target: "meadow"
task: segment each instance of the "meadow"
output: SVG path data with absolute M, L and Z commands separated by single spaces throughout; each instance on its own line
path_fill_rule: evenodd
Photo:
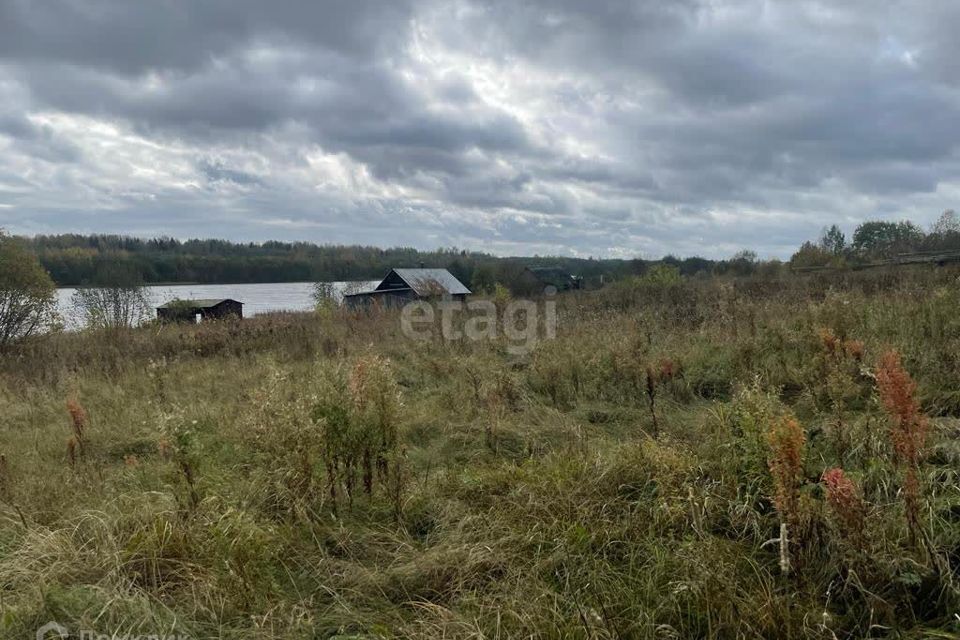
M 338 309 L 211 324 L 49 334 L 13 346 L 0 359 L 0 637 L 26 638 L 47 621 L 115 636 L 179 634 L 193 638 L 957 638 L 960 630 L 960 271 L 950 266 L 746 278 L 626 279 L 601 289 L 559 295 L 557 336 L 517 355 L 507 339 L 412 341 L 401 332 L 397 312 L 353 313 Z

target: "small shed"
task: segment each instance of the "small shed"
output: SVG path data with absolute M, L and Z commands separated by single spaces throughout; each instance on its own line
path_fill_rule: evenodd
M 527 267 L 520 278 L 521 287 L 531 292 L 542 291 L 548 287 L 552 287 L 558 291 L 567 291 L 581 288 L 582 279 L 565 271 L 560 267 Z
M 344 302 L 348 308 L 359 308 L 376 303 L 385 306 L 400 306 L 414 300 L 444 298 L 464 301 L 471 291 L 446 269 L 409 268 L 399 268 L 391 270 L 374 290 L 345 295 Z
M 185 300 L 175 299 L 157 307 L 157 318 L 165 322 L 196 322 L 198 318 L 202 321 L 210 319 L 235 318 L 240 319 L 243 315 L 243 303 L 232 299 L 205 299 Z

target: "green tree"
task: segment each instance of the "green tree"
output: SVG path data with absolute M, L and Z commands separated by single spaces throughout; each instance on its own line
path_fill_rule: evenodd
M 671 285 L 679 283 L 681 279 L 679 268 L 669 264 L 659 263 L 651 266 L 641 278 L 642 282 L 659 285 Z
M 825 249 L 822 245 L 808 241 L 803 243 L 799 249 L 792 256 L 790 260 L 791 267 L 796 268 L 805 268 L 825 266 L 829 265 L 834 257 L 832 253 Z
M 480 294 L 492 291 L 496 284 L 496 272 L 491 264 L 483 263 L 476 266 L 470 279 L 470 288 L 475 293 Z
M 14 341 L 31 335 L 47 327 L 54 318 L 55 302 L 55 286 L 49 275 L 42 267 L 36 257 L 27 251 L 20 242 L 0 232 L 0 347 L 8 345 Z
M 739 276 L 744 276 L 753 274 L 756 270 L 758 262 L 758 256 L 754 251 L 748 250 L 741 250 L 732 257 L 729 262 L 729 267 L 732 273 Z
M 908 251 L 916 248 L 924 241 L 924 232 L 910 221 L 893 222 L 887 221 L 867 221 L 858 226 L 854 233 L 852 248 L 859 253 L 871 256 L 888 256 L 898 252 Z
M 835 223 L 828 228 L 824 229 L 820 237 L 819 244 L 822 249 L 835 256 L 842 255 L 846 247 L 846 239 L 844 234 Z

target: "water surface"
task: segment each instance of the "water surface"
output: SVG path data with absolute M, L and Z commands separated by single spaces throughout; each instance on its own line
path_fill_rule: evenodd
M 173 299 L 216 299 L 229 298 L 244 303 L 244 317 L 275 311 L 305 311 L 314 308 L 314 301 L 313 297 L 314 283 L 310 282 L 291 283 L 221 284 L 180 284 L 147 286 L 151 307 L 153 308 Z M 71 298 L 76 288 L 62 288 L 57 290 L 57 299 L 58 309 L 68 328 L 77 328 L 82 322 L 72 305 Z M 336 295 L 342 296 L 345 291 L 370 289 L 376 286 L 377 281 L 369 282 L 332 282 Z M 150 317 L 155 317 L 154 311 Z

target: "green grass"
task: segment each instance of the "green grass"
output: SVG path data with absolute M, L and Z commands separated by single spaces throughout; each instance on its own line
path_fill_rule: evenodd
M 956 637 L 960 634 L 960 315 L 956 271 L 915 270 L 775 281 L 689 281 L 673 285 L 618 284 L 601 291 L 561 296 L 559 336 L 524 356 L 509 355 L 503 342 L 413 343 L 402 336 L 396 316 L 294 315 L 196 327 L 149 327 L 119 334 L 87 333 L 46 336 L 3 355 L 0 365 L 0 451 L 6 461 L 0 492 L 0 637 L 25 638 L 47 620 L 118 635 L 180 633 L 196 638 L 415 637 L 423 638 Z M 909 544 L 897 470 L 870 372 L 880 354 L 891 347 L 901 351 L 933 425 L 922 470 L 923 542 Z M 794 536 L 795 572 L 783 576 L 778 565 L 778 522 L 764 436 L 772 416 L 789 410 L 807 431 L 801 518 Z M 341 476 L 334 509 L 327 472 L 332 449 L 348 458 L 362 450 L 364 438 L 397 428 L 398 440 L 383 451 L 389 472 L 375 475 L 370 496 L 357 481 L 349 501 Z M 862 361 L 845 373 L 841 415 L 851 445 L 840 461 L 831 425 L 835 418 L 818 331 L 823 328 L 866 344 Z M 820 474 L 839 464 L 859 483 L 868 506 L 863 548 L 854 548 L 826 505 Z M 376 355 L 389 362 L 376 385 L 390 394 L 363 393 L 375 408 L 359 413 L 349 383 L 358 361 L 369 369 Z M 70 398 L 78 400 L 89 416 L 82 456 L 72 465 L 67 456 Z M 646 370 L 667 358 L 682 372 L 656 388 L 657 430 L 655 434 L 646 391 Z M 317 407 L 339 407 L 353 418 L 341 431 L 332 430 Z

